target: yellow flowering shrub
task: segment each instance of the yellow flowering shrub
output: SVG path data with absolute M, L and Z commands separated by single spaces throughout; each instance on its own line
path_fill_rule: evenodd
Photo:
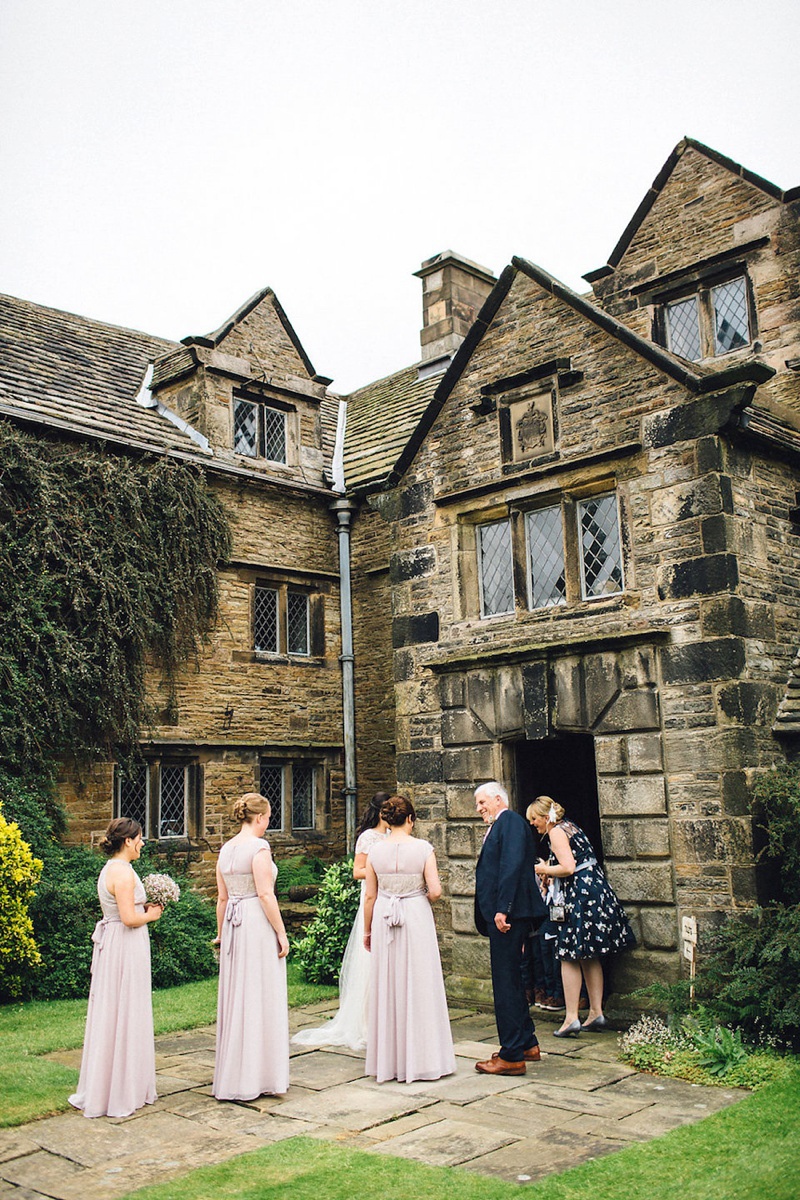
M 17 824 L 6 821 L 0 806 L 0 999 L 13 999 L 23 995 L 29 988 L 32 974 L 42 962 L 33 934 L 33 925 L 27 910 L 42 871 L 42 861 L 33 856 L 29 846 L 23 839 Z

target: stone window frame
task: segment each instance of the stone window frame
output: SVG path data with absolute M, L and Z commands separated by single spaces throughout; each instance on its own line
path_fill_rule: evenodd
M 274 754 L 261 754 L 258 760 L 257 775 L 257 789 L 271 801 L 271 813 L 268 833 L 305 834 L 316 832 L 319 809 L 318 799 L 322 792 L 322 779 L 323 765 L 319 760 L 296 757 L 283 758 Z M 295 780 L 297 770 L 308 772 L 311 787 L 310 824 L 295 824 L 296 798 L 295 793 Z M 280 772 L 280 803 L 277 807 L 274 800 L 275 787 L 274 783 L 265 791 L 264 768 Z
M 324 603 L 324 590 L 311 582 L 290 580 L 272 573 L 254 572 L 251 589 L 250 642 L 255 661 L 321 661 L 325 654 Z M 257 646 L 258 591 L 274 592 L 276 599 L 276 642 L 273 649 Z M 290 611 L 292 604 L 299 598 L 305 598 L 306 618 L 305 626 L 306 632 L 305 649 L 299 648 L 297 642 L 292 642 Z
M 459 577 L 455 611 L 458 619 L 478 617 L 482 621 L 496 621 L 515 616 L 520 609 L 528 615 L 538 616 L 582 604 L 595 604 L 622 596 L 628 589 L 628 566 L 619 488 L 615 479 L 605 477 L 578 487 L 514 499 L 480 510 L 461 513 L 458 517 L 458 547 Z M 622 581 L 619 591 L 587 595 L 584 582 L 583 553 L 579 514 L 581 504 L 588 500 L 611 494 L 615 495 Z M 533 607 L 528 545 L 527 514 L 531 512 L 561 506 L 566 594 L 562 604 Z M 510 524 L 511 532 L 513 586 L 515 607 L 507 612 L 483 615 L 480 576 L 479 530 L 482 525 L 494 524 L 504 520 Z
M 296 413 L 296 407 L 272 396 L 267 396 L 244 389 L 237 389 L 232 392 L 231 413 L 231 443 L 234 453 L 243 457 L 286 466 L 290 464 L 293 446 L 289 416 Z M 256 419 L 256 445 L 254 451 L 240 448 L 237 444 L 236 429 L 237 411 L 247 405 L 255 411 Z M 283 448 L 280 456 L 268 455 L 267 424 L 267 412 L 273 422 L 276 417 L 282 417 L 282 434 Z
M 119 764 L 115 765 L 113 776 L 112 810 L 114 817 L 132 816 L 142 825 L 143 835 L 146 839 L 173 843 L 199 836 L 203 823 L 203 770 L 196 757 L 184 755 L 167 755 L 156 759 L 148 759 L 135 767 L 138 776 L 137 787 L 141 789 L 144 774 L 144 802 L 139 801 L 133 812 L 128 811 L 124 796 L 125 772 Z M 182 829 L 172 832 L 162 832 L 162 813 L 161 809 L 163 773 L 182 769 L 184 797 Z
M 671 307 L 694 299 L 698 326 L 699 357 L 687 361 L 701 362 L 707 359 L 724 357 L 751 348 L 757 339 L 758 333 L 756 315 L 755 294 L 750 276 L 745 266 L 737 265 L 653 297 L 654 309 L 654 340 L 680 357 L 686 357 L 673 347 L 670 330 L 669 311 Z M 714 294 L 717 289 L 739 280 L 743 281 L 748 323 L 748 340 L 744 345 L 725 349 L 718 346 Z

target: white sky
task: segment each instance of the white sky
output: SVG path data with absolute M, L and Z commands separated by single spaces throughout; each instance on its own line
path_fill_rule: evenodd
M 213 330 L 260 287 L 273 286 L 317 370 L 346 391 L 418 360 L 422 284 L 411 276 L 423 259 L 450 247 L 499 273 L 514 253 L 526 256 L 581 291 L 581 274 L 604 263 L 649 185 L 681 135 L 692 135 L 786 189 L 800 183 L 797 56 L 800 7 L 794 0 L 368 0 L 0 0 L 0 291 L 173 339 Z

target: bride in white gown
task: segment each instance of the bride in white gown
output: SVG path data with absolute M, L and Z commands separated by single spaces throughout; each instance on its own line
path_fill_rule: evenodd
M 384 840 L 389 827 L 380 817 L 380 806 L 390 797 L 387 792 L 378 792 L 372 799 L 363 817 L 355 847 L 353 878 L 361 881 L 360 902 L 343 957 L 339 980 L 339 1008 L 335 1017 L 319 1027 L 302 1029 L 291 1038 L 292 1043 L 300 1045 L 342 1045 L 357 1050 L 365 1050 L 367 1037 L 367 1004 L 369 988 L 370 955 L 364 946 L 364 897 L 367 856 L 372 846 Z

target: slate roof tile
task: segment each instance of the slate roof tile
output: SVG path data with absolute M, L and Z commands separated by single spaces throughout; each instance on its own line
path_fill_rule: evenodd
M 387 479 L 408 443 L 423 413 L 427 408 L 442 377 L 438 375 L 419 380 L 417 366 L 413 365 L 356 391 L 348 397 L 344 457 L 345 477 L 348 489 L 361 490 L 378 485 Z
M 0 295 L 0 413 L 76 431 L 92 436 L 144 445 L 159 452 L 172 447 L 196 454 L 198 448 L 189 437 L 155 410 L 135 403 L 149 362 L 179 348 L 175 342 L 32 303 L 6 295 Z

